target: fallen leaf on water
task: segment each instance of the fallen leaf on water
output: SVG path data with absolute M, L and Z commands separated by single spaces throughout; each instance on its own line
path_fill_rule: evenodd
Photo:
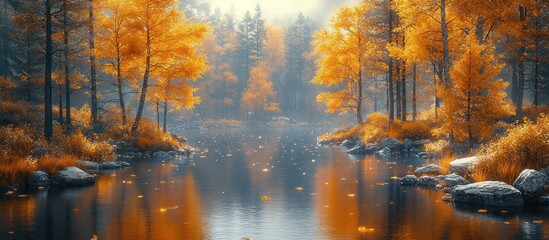
M 505 225 L 509 225 L 511 223 L 507 221 L 504 222 Z
M 91 239 L 92 240 L 97 240 L 100 238 L 96 237 L 98 236 L 94 234 Z
M 537 224 L 541 224 L 545 221 L 541 220 L 534 220 L 533 223 Z
M 261 198 L 261 200 L 266 201 L 270 199 L 270 197 L 263 195 Z
M 160 210 L 159 208 L 160 212 L 165 212 L 168 210 L 165 208 L 160 208 Z
M 361 233 L 374 232 L 375 229 L 373 228 L 368 228 L 364 226 L 360 226 L 356 229 Z
M 348 197 L 355 197 L 355 194 L 354 194 L 350 193 L 352 194 L 347 194 Z
M 478 213 L 484 213 L 488 212 L 488 211 L 484 209 L 480 209 L 479 208 Z
M 261 171 L 265 172 L 269 172 L 270 170 L 267 168 L 265 168 Z
M 400 178 L 397 176 L 392 176 L 391 179 L 395 180 L 399 180 Z
M 139 200 L 140 199 L 144 197 L 143 195 L 138 195 Z
M 301 187 L 295 187 L 295 191 L 301 191 L 304 189 Z

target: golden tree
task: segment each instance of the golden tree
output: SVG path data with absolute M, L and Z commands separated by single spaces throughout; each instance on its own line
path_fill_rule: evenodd
M 367 16 L 369 4 L 363 2 L 351 7 L 341 7 L 336 15 L 331 21 L 328 29 L 324 29 L 315 34 L 315 39 L 313 43 L 315 47 L 314 54 L 318 55 L 319 59 L 316 62 L 318 69 L 312 83 L 326 86 L 332 91 L 326 92 L 321 92 L 317 97 L 317 101 L 322 102 L 326 105 L 328 113 L 338 112 L 345 113 L 352 110 L 356 115 L 357 123 L 362 124 L 362 112 L 364 96 L 364 86 L 366 82 L 366 77 L 374 68 L 372 66 L 376 64 L 373 60 L 379 53 L 379 49 L 370 38 L 368 34 L 368 25 Z
M 471 149 L 475 142 L 491 136 L 495 127 L 494 123 L 499 119 L 507 114 L 511 111 L 510 103 L 505 99 L 506 95 L 504 91 L 508 84 L 500 80 L 494 80 L 499 73 L 502 65 L 497 63 L 497 59 L 492 49 L 485 45 L 479 43 L 474 35 L 469 35 L 463 50 L 450 73 L 453 81 L 453 87 L 447 89 L 443 92 L 442 99 L 444 100 L 443 111 L 444 124 L 438 131 L 441 133 L 449 133 L 452 137 L 454 141 L 467 141 Z
M 182 12 L 178 9 L 178 1 L 174 0 L 136 0 L 132 2 L 136 7 L 136 21 L 132 24 L 135 28 L 138 39 L 142 39 L 145 50 L 139 68 L 143 74 L 140 90 L 138 107 L 135 119 L 131 129 L 133 132 L 137 130 L 143 113 L 143 109 L 147 98 L 147 90 L 151 79 L 159 79 L 168 72 L 172 79 L 177 79 L 181 78 L 190 79 L 195 79 L 201 76 L 206 69 L 204 58 L 198 51 L 203 39 L 208 31 L 207 25 L 202 23 L 195 23 L 186 18 Z
M 272 71 L 270 67 L 264 60 L 250 70 L 250 78 L 247 87 L 243 93 L 242 100 L 242 110 L 246 112 L 253 112 L 255 116 L 263 115 L 266 112 L 279 112 L 279 107 L 277 102 L 275 102 L 275 98 L 276 94 L 274 89 L 273 84 L 270 80 L 270 76 Z

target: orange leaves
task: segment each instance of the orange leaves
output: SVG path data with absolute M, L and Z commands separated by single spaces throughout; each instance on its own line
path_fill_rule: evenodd
M 242 110 L 248 112 L 262 113 L 265 112 L 278 112 L 279 110 L 278 103 L 274 103 L 275 93 L 273 84 L 270 80 L 271 67 L 265 61 L 261 61 L 257 66 L 252 68 L 250 72 L 250 78 L 248 82 L 248 85 L 242 96 Z
M 504 91 L 507 84 L 500 80 L 495 79 L 503 65 L 498 64 L 492 49 L 490 49 L 485 45 L 479 44 L 474 36 L 469 36 L 463 52 L 455 63 L 450 73 L 453 81 L 453 85 L 451 89 L 444 89 L 442 96 L 444 102 L 443 111 L 443 115 L 445 122 L 441 130 L 442 134 L 452 132 L 456 141 L 472 141 L 490 137 L 494 128 L 494 122 L 510 113 L 507 106 L 511 103 L 505 100 L 506 95 Z

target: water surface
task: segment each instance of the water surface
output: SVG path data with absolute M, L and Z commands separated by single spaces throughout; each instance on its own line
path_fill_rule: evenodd
M 185 157 L 133 160 L 131 167 L 122 170 L 100 173 L 95 186 L 82 188 L 38 190 L 17 193 L 22 195 L 0 196 L 0 239 L 90 239 L 94 234 L 100 239 L 239 239 L 243 237 L 254 239 L 523 239 L 549 239 L 549 208 L 521 209 L 491 208 L 457 206 L 441 201 L 442 193 L 434 190 L 400 186 L 395 176 L 411 174 L 416 167 L 426 163 L 422 159 L 384 159 L 371 156 L 350 158 L 342 149 L 316 146 L 315 139 L 323 130 L 311 128 L 264 128 L 191 130 L 183 132 L 191 144 L 202 150 L 190 158 Z

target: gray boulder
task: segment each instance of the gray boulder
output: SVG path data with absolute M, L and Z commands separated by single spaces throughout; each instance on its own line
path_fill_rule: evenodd
M 378 150 L 378 154 L 380 154 L 382 156 L 389 158 L 392 156 L 392 151 L 389 147 L 385 147 L 385 148 L 379 151 Z
M 513 183 L 513 187 L 517 188 L 521 192 L 523 196 L 525 201 L 530 202 L 537 202 L 541 196 L 544 190 L 544 186 L 549 184 L 549 176 L 546 175 L 538 171 L 530 169 L 524 169 Z
M 409 150 L 409 153 L 413 154 L 417 154 L 421 152 L 421 150 L 417 148 L 413 147 Z
M 452 190 L 452 197 L 455 202 L 459 202 L 473 204 L 502 207 L 519 206 L 524 204 L 523 198 L 521 192 L 512 186 L 503 182 L 495 181 L 486 181 L 484 182 L 479 182 L 471 184 L 458 186 Z
M 167 157 L 168 155 L 166 152 L 162 151 L 159 150 L 159 151 L 154 152 L 153 155 L 155 157 L 160 158 Z
M 357 144 L 356 141 L 350 140 L 344 140 L 341 144 L 341 146 L 348 148 L 350 148 L 356 145 Z
M 445 172 L 447 170 L 437 165 L 431 164 L 423 167 L 421 167 L 416 169 L 415 174 L 417 177 L 428 175 L 432 176 L 436 176 L 440 175 Z
M 364 145 L 360 144 L 346 151 L 349 154 L 357 155 L 360 154 L 372 154 L 378 151 L 379 149 L 376 145 L 372 144 L 366 144 Z
M 416 185 L 418 182 L 418 178 L 414 175 L 408 175 L 403 177 L 399 180 L 399 183 L 402 185 Z
M 461 176 L 454 173 L 451 174 L 438 176 L 438 178 L 445 184 L 442 184 L 443 186 L 451 188 L 460 185 L 465 185 L 470 184 L 470 181 L 469 181 Z
M 100 165 L 96 162 L 88 161 L 78 160 L 77 162 L 76 160 L 76 165 L 81 168 L 88 169 L 94 169 L 98 168 L 98 165 Z
M 390 137 L 386 138 L 383 138 L 379 140 L 377 146 L 381 149 L 383 149 L 387 147 L 391 149 L 393 151 L 400 151 L 404 148 L 404 144 L 397 140 L 397 139 Z
M 65 186 L 84 186 L 93 185 L 96 180 L 94 176 L 87 173 L 76 167 L 67 167 L 54 175 L 53 180 L 54 185 Z
M 418 184 L 419 186 L 428 187 L 436 187 L 439 183 L 438 179 L 436 177 L 430 176 L 422 176 L 418 178 Z
M 414 147 L 413 142 L 413 141 L 407 138 L 406 138 L 403 143 L 404 148 L 405 150 L 409 150 Z
M 44 171 L 34 171 L 30 173 L 28 180 L 28 185 L 32 187 L 43 187 L 51 185 L 51 180 L 48 174 Z
M 478 164 L 478 160 L 477 156 L 473 156 L 473 157 L 464 158 L 455 160 L 451 162 L 450 161 L 449 168 L 450 172 L 455 173 L 459 175 L 464 176 L 472 173 L 474 169 Z
M 102 170 L 108 170 L 117 169 L 125 167 L 130 166 L 130 164 L 126 162 L 120 161 L 114 161 L 112 162 L 108 162 L 102 163 L 98 165 L 98 168 Z

